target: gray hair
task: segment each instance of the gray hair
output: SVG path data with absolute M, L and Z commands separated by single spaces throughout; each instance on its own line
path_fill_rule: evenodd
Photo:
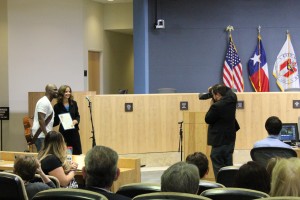
M 111 187 L 115 178 L 117 173 L 117 169 L 118 155 L 113 149 L 103 146 L 96 146 L 87 152 L 85 159 L 86 180 L 85 181 L 86 186 L 91 186 L 104 188 L 109 187 Z
M 195 165 L 186 163 L 187 162 L 178 162 L 169 167 L 163 174 L 161 177 L 161 191 L 164 192 L 178 192 L 195 194 L 198 192 L 199 184 L 199 180 L 200 180 L 198 168 Z

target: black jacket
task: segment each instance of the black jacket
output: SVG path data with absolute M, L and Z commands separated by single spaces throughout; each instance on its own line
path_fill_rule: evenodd
M 79 130 L 78 124 L 80 123 L 80 116 L 78 110 L 77 102 L 73 100 L 72 99 L 69 103 L 69 112 L 71 116 L 72 120 L 77 120 L 78 122 L 79 123 L 75 125 L 75 129 L 78 130 Z M 54 120 L 54 125 L 52 126 L 57 126 L 60 122 L 60 120 L 58 116 L 59 114 L 68 113 L 68 112 L 62 103 L 58 103 L 54 105 L 54 111 L 55 115 Z M 59 132 L 64 133 L 62 132 L 66 132 L 65 131 L 62 126 L 59 127 Z M 70 130 L 66 130 L 68 133 L 68 131 L 72 131 L 72 129 Z
M 218 146 L 235 142 L 236 136 L 236 131 L 240 128 L 235 118 L 237 98 L 236 94 L 232 92 L 229 87 L 225 95 L 218 101 L 212 104 L 207 113 L 205 117 L 206 124 L 209 124 L 208 133 L 207 144 L 213 146 Z
M 84 189 L 91 191 L 96 192 L 103 195 L 107 197 L 108 200 L 131 200 L 131 198 L 121 195 L 115 193 L 111 193 L 99 188 L 93 187 L 87 187 Z

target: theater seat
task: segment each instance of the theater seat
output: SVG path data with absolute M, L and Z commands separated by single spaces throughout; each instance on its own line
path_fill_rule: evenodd
M 216 182 L 221 184 L 225 186 L 226 187 L 234 187 L 235 181 L 234 183 L 236 174 L 238 172 L 239 168 L 239 166 L 227 166 L 220 169 L 217 175 Z
M 219 183 L 210 181 L 202 180 L 200 180 L 199 185 L 198 195 L 199 195 L 204 191 L 209 189 L 218 188 L 224 188 L 225 186 Z
M 254 190 L 239 188 L 217 188 L 213 189 L 210 189 L 203 192 L 199 195 L 207 197 L 213 200 L 251 200 L 256 199 L 269 197 L 269 195 L 263 192 L 258 191 Z
M 70 199 L 75 200 L 108 200 L 104 195 L 94 192 L 86 190 L 80 189 L 60 188 L 56 188 L 58 189 L 51 189 L 42 191 L 36 194 L 33 198 L 33 200 L 66 200 Z
M 275 147 L 257 147 L 259 148 L 255 148 L 251 149 L 250 153 L 252 160 L 257 162 L 266 167 L 268 162 L 270 158 L 277 157 L 288 158 L 293 157 L 297 157 L 297 154 L 295 150 L 287 148 Z
M 161 190 L 161 188 L 159 184 L 145 183 L 131 183 L 133 184 L 129 184 L 123 185 L 121 186 L 116 193 L 118 194 L 132 198 L 139 195 L 144 194 L 156 192 L 160 192 Z
M 277 197 L 271 197 L 261 198 L 258 200 L 300 200 L 300 197 L 285 196 L 279 196 Z
M 55 184 L 56 188 L 60 188 L 60 184 L 59 180 L 55 177 L 50 175 L 47 175 L 50 180 Z M 43 181 L 40 175 L 39 174 L 35 174 L 35 176 L 33 180 L 31 181 L 34 182 L 43 182 Z
M 1 190 L 0 195 L 0 199 L 15 199 L 26 200 L 28 199 L 24 183 L 22 179 L 22 178 L 17 175 L 10 173 L 4 172 L 0 172 L 0 186 Z
M 152 193 L 140 195 L 139 195 L 132 199 L 135 200 L 150 200 L 156 199 L 156 200 L 161 199 L 165 199 L 182 200 L 209 200 L 211 199 L 203 196 L 201 196 L 194 194 L 183 193 L 173 192 L 158 192 L 156 193 Z

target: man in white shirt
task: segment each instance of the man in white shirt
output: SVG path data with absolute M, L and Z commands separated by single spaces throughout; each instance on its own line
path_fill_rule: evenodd
M 51 102 L 54 98 L 57 98 L 58 92 L 56 85 L 52 84 L 48 84 L 45 89 L 45 96 L 38 100 L 36 104 L 33 123 L 32 130 L 34 136 L 37 132 L 39 128 L 41 128 L 41 132 L 40 133 L 35 141 L 35 144 L 38 152 L 40 150 L 44 141 L 45 135 L 50 131 L 52 131 L 54 119 L 54 113 L 53 108 Z M 49 122 L 47 124 L 46 121 L 49 116 L 51 118 Z
M 282 128 L 282 124 L 281 120 L 277 117 L 276 116 L 272 116 L 268 118 L 265 123 L 265 127 L 268 133 L 268 137 L 262 140 L 258 141 L 254 144 L 254 148 L 261 147 L 275 147 L 290 148 L 291 150 L 291 146 L 279 140 L 278 136 Z

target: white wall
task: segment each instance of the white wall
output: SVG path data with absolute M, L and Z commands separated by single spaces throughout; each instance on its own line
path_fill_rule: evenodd
M 23 151 L 27 147 L 24 137 L 22 119 L 28 112 L 28 92 L 33 91 L 44 91 L 44 88 L 47 83 L 55 83 L 58 87 L 62 84 L 69 84 L 74 91 L 82 91 L 87 89 L 87 78 L 83 76 L 83 72 L 87 67 L 88 50 L 99 51 L 104 55 L 106 50 L 104 46 L 104 15 L 108 12 L 108 18 L 113 25 L 107 23 L 107 27 L 117 30 L 127 29 L 132 29 L 132 5 L 128 4 L 116 5 L 116 9 L 110 6 L 105 11 L 105 6 L 92 0 L 0 0 L 0 68 L 1 90 L 0 106 L 10 106 L 10 120 L 3 123 L 4 133 L 3 140 L 4 146 L 3 150 Z M 119 63 L 125 62 L 127 68 L 125 74 L 129 74 L 129 84 L 133 83 L 132 35 L 129 37 L 130 43 L 127 49 L 131 51 L 124 55 Z M 101 80 L 102 92 L 104 83 L 110 84 L 115 76 L 108 77 L 103 69 L 113 67 L 109 65 L 104 65 L 104 58 L 102 62 Z M 116 22 L 121 22 L 126 24 L 126 26 L 117 26 Z M 115 14 L 121 14 L 121 19 L 115 18 Z M 112 53 L 107 53 L 115 59 L 117 55 Z M 122 49 L 126 48 L 124 46 L 127 42 L 122 43 Z M 117 12 L 112 15 L 108 11 Z M 128 85 L 129 89 L 134 86 Z M 104 79 L 108 79 L 107 83 Z M 109 84 L 106 87 L 110 88 Z
M 104 29 L 107 30 L 115 30 L 122 29 L 124 30 L 133 29 L 133 4 L 131 3 L 122 3 L 118 4 L 105 4 L 104 11 L 104 17 L 105 15 L 104 22 Z
M 119 89 L 128 89 L 128 93 L 134 93 L 134 89 L 133 85 L 134 79 L 134 73 L 133 50 L 133 35 L 109 31 L 105 31 L 105 38 L 104 42 L 105 48 L 104 62 L 105 66 L 109 66 L 104 69 L 104 74 L 105 72 L 106 77 L 104 85 L 104 92 L 108 94 L 117 94 Z
M 7 21 L 7 0 L 0 0 L 0 107 L 9 107 L 8 90 L 8 41 L 7 43 L 8 35 L 7 31 L 8 26 Z M 2 138 L 4 139 L 8 133 L 9 121 L 5 120 L 6 121 L 3 120 L 1 125 L 2 127 L 1 128 L 2 132 L 0 134 L 2 134 Z M 2 150 L 5 142 L 1 141 L 2 146 L 1 147 Z
M 85 17 L 85 41 L 86 39 L 85 56 L 86 60 L 85 61 L 86 70 L 87 70 L 88 62 L 88 51 L 93 51 L 100 52 L 101 59 L 102 57 L 103 49 L 103 20 L 104 16 L 103 12 L 103 4 L 98 3 L 94 1 L 88 0 L 90 1 L 84 1 L 86 2 Z M 103 93 L 103 77 L 104 79 L 103 70 L 103 59 L 102 59 L 100 61 L 100 77 L 101 75 L 100 82 L 100 93 Z M 88 86 L 88 80 L 86 77 L 85 82 L 85 87 L 87 90 Z
M 129 89 L 129 94 L 134 92 L 133 86 L 134 82 L 134 73 L 133 66 L 134 68 L 133 57 L 133 37 L 132 33 L 133 25 L 133 3 L 122 3 L 120 4 L 104 4 L 104 47 L 105 51 L 103 57 L 104 62 L 104 66 L 103 73 L 105 76 L 103 80 L 103 93 L 108 94 L 116 94 L 118 91 L 118 89 Z
M 86 8 L 85 27 L 86 35 L 88 50 L 97 51 L 102 51 L 103 49 L 103 21 L 104 13 L 103 9 L 104 5 L 93 1 L 87 1 Z
M 28 112 L 28 91 L 44 91 L 46 83 L 55 83 L 58 87 L 63 84 L 69 84 L 75 92 L 84 90 L 84 79 L 83 75 L 84 61 L 84 4 L 83 0 L 28 0 L 24 1 L 16 0 L 8 0 L 8 63 L 9 75 L 8 79 L 9 93 L 9 102 L 11 117 L 9 129 L 9 135 L 6 142 L 8 149 L 21 150 L 24 146 L 22 121 L 22 117 Z M 23 145 L 18 145 L 18 141 L 21 141 Z
M 8 105 L 8 83 L 7 85 L 8 79 L 8 45 L 7 41 L 8 37 L 7 28 L 8 27 L 7 22 L 7 0 L 0 0 L 0 91 L 1 95 L 0 102 L 0 107 L 7 107 Z
M 8 41 L 9 49 L 9 91 L 19 91 L 10 93 L 9 97 L 12 110 L 18 112 L 27 111 L 27 103 L 26 99 L 28 91 L 43 91 L 46 83 L 55 83 L 58 87 L 62 84 L 67 84 L 71 85 L 72 89 L 77 91 L 83 90 L 83 12 L 81 0 L 72 0 L 72 2 L 68 0 L 28 0 L 24 1 L 14 0 L 8 1 L 8 31 L 9 37 Z

